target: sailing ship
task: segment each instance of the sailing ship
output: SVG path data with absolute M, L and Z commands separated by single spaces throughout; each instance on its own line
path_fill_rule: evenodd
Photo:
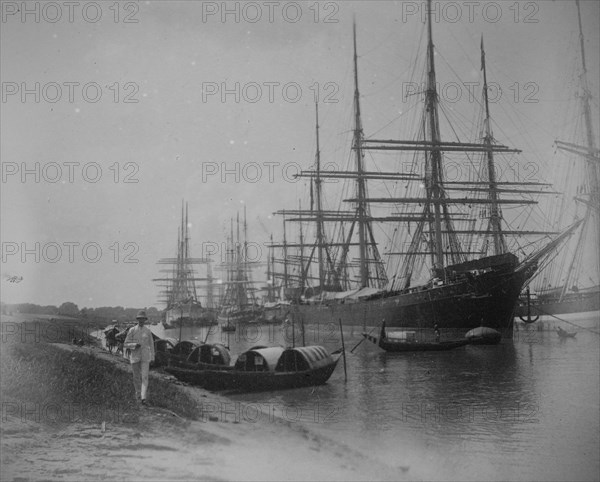
M 481 137 L 471 142 L 443 140 L 441 132 L 431 16 L 428 14 L 426 77 L 422 115 L 416 124 L 420 129 L 416 137 L 406 140 L 381 140 L 364 137 L 361 117 L 355 25 L 353 31 L 354 59 L 354 123 L 352 147 L 356 168 L 345 171 L 325 172 L 320 169 L 317 119 L 317 155 L 314 169 L 298 174 L 311 181 L 311 209 L 281 210 L 274 213 L 284 216 L 284 222 L 315 223 L 316 239 L 312 246 L 304 241 L 273 246 L 283 248 L 284 283 L 295 282 L 301 295 L 292 301 L 306 323 L 327 323 L 340 321 L 347 325 L 378 326 L 384 318 L 390 327 L 430 329 L 437 323 L 442 333 L 463 336 L 466 331 L 479 326 L 486 326 L 498 331 L 505 337 L 512 337 L 514 308 L 522 288 L 551 253 L 576 229 L 578 222 L 561 233 L 553 231 L 534 231 L 512 228 L 503 215 L 502 205 L 530 207 L 538 202 L 530 196 L 546 192 L 549 184 L 534 182 L 509 182 L 498 179 L 494 157 L 521 152 L 501 144 L 494 138 L 491 125 L 483 38 L 481 44 L 484 108 Z M 355 196 L 344 200 L 354 207 L 350 210 L 323 210 L 321 184 L 324 178 L 354 181 Z M 398 151 L 409 154 L 415 169 L 411 172 L 368 170 L 364 164 L 367 151 Z M 449 156 L 461 152 L 472 164 L 474 155 L 482 156 L 475 179 L 445 180 L 445 162 Z M 374 233 L 374 223 L 393 223 L 394 241 L 408 245 L 407 251 L 389 251 L 387 256 L 397 256 L 393 274 L 389 269 L 395 263 L 384 263 Z M 417 186 L 408 196 L 369 197 L 367 184 L 376 180 Z M 545 244 L 519 260 L 508 240 L 512 236 L 542 236 Z M 400 212 L 376 216 L 372 206 L 391 206 Z M 334 223 L 337 238 L 327 237 L 325 226 Z M 291 266 L 296 268 L 296 279 L 285 274 Z M 350 250 L 358 248 L 358 259 L 350 259 Z M 317 264 L 318 274 L 310 277 L 310 267 Z M 294 259 L 289 253 L 293 248 L 298 253 Z M 355 280 L 350 275 L 353 270 L 359 273 Z M 456 192 L 465 193 L 456 198 L 451 195 Z M 401 229 L 401 223 L 408 223 L 408 228 Z M 352 241 L 358 233 L 358 242 Z
M 559 220 L 564 217 L 581 216 L 583 221 L 579 230 L 563 252 L 564 256 L 560 256 L 536 277 L 532 284 L 534 288 L 533 299 L 529 293 L 522 297 L 517 313 L 523 321 L 537 320 L 540 315 L 549 315 L 573 313 L 592 313 L 595 319 L 600 319 L 600 258 L 598 248 L 600 240 L 599 206 L 600 154 L 594 133 L 592 117 L 592 95 L 588 84 L 584 37 L 581 16 L 580 3 L 576 1 L 578 15 L 580 60 L 579 77 L 580 88 L 578 93 L 581 115 L 584 121 L 578 124 L 574 142 L 555 141 L 556 147 L 560 150 L 575 156 L 570 163 L 563 163 L 563 169 L 558 168 L 555 172 L 564 174 L 558 179 L 565 181 L 563 203 L 559 208 Z
M 263 323 L 270 324 L 277 324 L 282 323 L 283 320 L 280 316 L 281 309 L 285 306 L 289 306 L 289 302 L 285 300 L 285 294 L 283 286 L 278 287 L 276 284 L 275 273 L 274 271 L 275 267 L 275 251 L 273 248 L 273 237 L 271 234 L 270 239 L 271 243 L 267 260 L 267 285 L 261 290 L 267 293 L 263 298 Z
M 187 202 L 181 212 L 181 225 L 178 230 L 177 253 L 176 258 L 162 258 L 157 263 L 161 265 L 171 265 L 171 267 L 160 271 L 167 273 L 167 277 L 152 279 L 161 287 L 166 288 L 161 293 L 160 302 L 166 303 L 164 322 L 167 326 L 196 325 L 211 325 L 216 323 L 216 314 L 214 308 L 213 292 L 212 288 L 213 284 L 211 268 L 211 259 L 192 257 L 190 253 L 190 245 L 188 211 Z M 201 302 L 197 287 L 197 282 L 204 282 L 206 287 L 205 306 Z M 196 277 L 194 265 L 206 265 L 207 277 Z
M 246 210 L 244 207 L 243 242 L 240 236 L 240 222 L 238 213 L 236 223 L 236 235 L 234 239 L 233 226 L 233 219 L 231 222 L 230 235 L 227 240 L 226 261 L 219 267 L 227 273 L 224 283 L 224 292 L 218 314 L 218 321 L 223 331 L 234 331 L 239 324 L 258 323 L 263 320 L 263 307 L 259 304 L 255 294 L 256 288 L 253 286 L 254 282 L 251 278 L 252 267 L 257 264 L 248 260 L 248 253 Z

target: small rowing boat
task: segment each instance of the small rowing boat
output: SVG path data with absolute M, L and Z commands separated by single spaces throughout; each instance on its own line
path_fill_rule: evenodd
M 432 342 L 420 341 L 416 341 L 414 337 L 414 332 L 409 332 L 403 331 L 386 334 L 385 323 L 382 323 L 379 337 L 363 333 L 364 337 L 387 352 L 403 352 L 426 351 L 444 351 L 454 349 L 468 344 L 470 342 L 466 339 L 462 339 L 446 341 L 436 341 Z

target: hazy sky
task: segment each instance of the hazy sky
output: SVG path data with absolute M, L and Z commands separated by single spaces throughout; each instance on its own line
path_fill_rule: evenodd
M 410 85 L 414 58 L 423 59 L 422 2 L 165 2 L 95 2 L 2 2 L 1 34 L 2 112 L 1 116 L 2 202 L 2 301 L 53 304 L 72 301 L 81 306 L 154 306 L 158 291 L 151 279 L 159 276 L 158 258 L 175 256 L 181 201 L 188 200 L 192 255 L 201 256 L 208 243 L 223 244 L 231 217 L 247 205 L 250 239 L 263 244 L 271 232 L 279 236 L 282 221 L 271 215 L 275 210 L 309 204 L 305 182 L 291 179 L 298 167 L 309 168 L 315 155 L 314 100 L 319 95 L 322 159 L 341 168 L 349 157 L 352 122 L 352 17 L 356 15 L 363 124 L 366 136 L 397 139 L 406 104 L 403 94 Z M 497 139 L 523 149 L 527 159 L 541 164 L 554 155 L 553 140 L 577 125 L 574 100 L 579 62 L 577 16 L 574 2 L 553 1 L 446 2 L 439 5 L 434 30 L 439 80 L 447 97 L 457 96 L 449 81 L 480 82 L 480 36 L 484 34 L 489 78 L 500 84 L 503 94 L 493 105 Z M 600 1 L 582 1 L 590 86 L 597 95 Z M 467 100 L 459 112 L 470 118 L 479 106 L 468 100 L 468 91 L 462 85 L 461 100 Z M 24 277 L 20 283 L 11 283 L 5 278 L 12 275 Z

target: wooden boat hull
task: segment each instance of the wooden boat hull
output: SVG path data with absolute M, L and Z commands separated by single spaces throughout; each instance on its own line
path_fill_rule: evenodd
M 391 341 L 388 339 L 383 339 L 363 333 L 364 337 L 384 350 L 388 352 L 404 352 L 427 351 L 445 351 L 457 348 L 469 344 L 469 341 L 465 339 L 440 342 L 420 342 L 398 341 Z
M 174 367 L 168 367 L 164 369 L 182 381 L 211 390 L 268 391 L 322 385 L 330 378 L 339 360 L 339 356 L 329 365 L 310 370 L 298 372 L 249 372 L 227 369 L 218 369 L 203 370 Z
M 190 370 L 194 370 L 198 371 L 203 370 L 233 370 L 234 366 L 225 365 L 211 364 L 202 362 L 192 363 L 191 362 L 178 359 L 170 359 L 168 366 L 164 369 L 169 368 L 180 368 Z

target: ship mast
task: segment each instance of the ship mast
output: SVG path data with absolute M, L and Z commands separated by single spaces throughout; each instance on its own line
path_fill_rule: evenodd
M 578 13 L 578 22 L 580 34 L 579 37 L 580 41 L 582 68 L 582 73 L 581 78 L 583 91 L 582 100 L 586 129 L 586 134 L 587 146 L 591 153 L 595 151 L 597 156 L 597 149 L 595 143 L 595 139 L 592 124 L 590 100 L 591 96 L 587 81 L 587 70 L 585 57 L 584 40 L 580 8 L 579 0 L 576 0 L 576 2 Z M 596 178 L 596 172 L 594 169 L 593 174 Z M 597 179 L 595 179 L 596 183 L 595 185 L 597 188 Z
M 490 210 L 490 214 L 488 230 L 492 233 L 494 252 L 495 255 L 501 254 L 507 252 L 506 243 L 502 231 L 501 221 L 502 217 L 498 203 L 498 191 L 492 145 L 493 139 L 489 107 L 487 79 L 484 44 L 482 35 L 481 42 L 481 67 L 484 79 L 483 91 L 485 111 L 485 119 L 484 123 L 485 129 L 485 134 L 483 139 L 484 145 L 488 147 L 487 154 L 487 167 L 489 187 Z
M 356 156 L 357 212 L 359 244 L 359 265 L 360 287 L 368 287 L 369 271 L 367 256 L 366 235 L 366 215 L 367 205 L 365 201 L 366 195 L 363 162 L 362 139 L 363 134 L 361 122 L 360 105 L 360 97 L 358 83 L 357 50 L 356 43 L 356 24 L 353 20 L 353 43 L 354 53 L 353 57 L 354 75 L 354 107 L 355 121 L 353 146 Z
M 284 294 L 287 287 L 288 289 L 288 253 L 287 248 L 286 225 L 286 221 L 284 217 L 283 222 L 283 271 L 284 269 L 283 276 L 283 282 Z
M 300 293 L 304 293 L 306 286 L 306 279 L 304 269 L 304 243 L 303 226 L 301 221 L 299 224 L 299 245 L 300 243 L 299 251 L 300 249 L 299 256 L 299 261 L 300 283 Z M 299 212 L 302 212 L 301 200 L 299 198 Z
M 596 216 L 596 242 L 600 241 L 600 224 L 598 220 L 599 210 L 598 206 L 600 202 L 599 193 L 598 164 L 600 166 L 599 151 L 597 147 L 593 130 L 591 110 L 591 95 L 587 80 L 587 70 L 584 45 L 584 39 L 579 0 L 575 0 L 577 7 L 582 70 L 580 78 L 582 92 L 581 101 L 584 118 L 587 146 L 580 146 L 573 144 L 559 141 L 555 142 L 559 148 L 583 156 L 586 160 L 586 177 L 578 190 L 579 195 L 588 195 L 589 199 L 575 198 L 585 205 L 582 227 L 579 233 L 575 251 L 568 268 L 566 279 L 561 291 L 560 299 L 562 300 L 576 280 L 576 265 L 580 264 L 588 231 L 593 229 L 593 217 Z M 596 274 L 600 273 L 600 258 L 596 251 L 595 262 Z
M 438 114 L 436 82 L 434 55 L 434 47 L 432 37 L 431 12 L 431 0 L 428 0 L 428 9 L 427 13 L 428 31 L 427 63 L 428 67 L 427 84 L 425 95 L 426 111 L 429 115 L 429 138 L 433 146 L 432 150 L 426 153 L 430 166 L 426 171 L 426 181 L 427 197 L 433 201 L 434 215 L 431 225 L 434 236 L 431 240 L 433 244 L 432 259 L 434 269 L 439 272 L 443 270 L 444 264 L 441 217 L 441 205 L 440 201 L 443 197 L 441 186 L 441 153 L 439 149 L 435 149 L 436 144 L 440 143 L 439 121 Z
M 315 103 L 316 115 L 316 175 L 314 180 L 316 199 L 316 219 L 317 241 L 318 270 L 319 286 L 320 290 L 325 290 L 325 275 L 323 249 L 325 248 L 325 244 L 322 207 L 321 190 L 322 181 L 321 180 L 319 136 L 319 128 L 318 103 Z

